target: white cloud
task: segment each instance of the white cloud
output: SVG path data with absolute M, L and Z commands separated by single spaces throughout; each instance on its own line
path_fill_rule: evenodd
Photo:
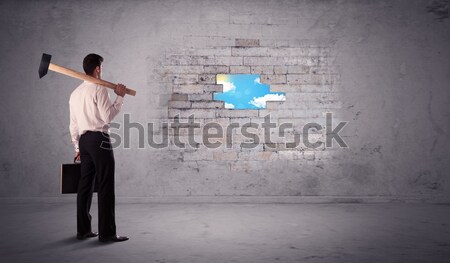
M 226 103 L 225 101 L 225 108 L 232 109 L 236 108 L 235 107 L 235 105 L 230 103 Z
M 285 95 L 281 94 L 267 94 L 261 97 L 253 97 L 253 99 L 248 103 L 260 108 L 265 108 L 266 106 L 266 102 L 269 101 L 285 101 L 286 99 Z
M 257 84 L 261 84 L 259 76 L 258 78 L 255 78 L 254 83 Z
M 223 93 L 228 92 L 234 92 L 236 89 L 235 85 L 231 82 L 218 82 L 218 84 L 222 84 L 223 86 Z

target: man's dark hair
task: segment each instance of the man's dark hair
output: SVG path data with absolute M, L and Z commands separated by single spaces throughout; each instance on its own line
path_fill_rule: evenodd
M 92 74 L 97 66 L 100 66 L 103 61 L 103 59 L 100 55 L 94 54 L 89 54 L 84 58 L 83 63 L 83 68 L 86 74 L 91 75 L 93 75 Z

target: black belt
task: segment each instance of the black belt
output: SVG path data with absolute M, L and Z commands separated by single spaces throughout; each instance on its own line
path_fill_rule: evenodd
M 109 137 L 109 134 L 105 132 L 99 131 L 87 131 L 81 135 L 96 134 L 103 134 L 105 136 Z

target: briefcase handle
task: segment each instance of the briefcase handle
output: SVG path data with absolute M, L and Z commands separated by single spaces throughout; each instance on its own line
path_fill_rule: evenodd
M 74 157 L 74 161 L 72 162 L 77 163 L 81 163 L 81 161 L 77 162 L 76 159 L 76 157 Z

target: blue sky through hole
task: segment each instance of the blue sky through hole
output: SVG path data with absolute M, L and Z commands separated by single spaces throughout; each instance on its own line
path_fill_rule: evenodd
M 214 93 L 214 100 L 220 100 L 225 102 L 225 108 L 232 109 L 261 109 L 266 108 L 266 101 L 284 101 L 286 98 L 284 92 L 270 92 L 270 86 L 267 84 L 261 84 L 259 75 L 251 74 L 218 74 L 216 78 L 218 84 L 223 84 L 223 93 Z

